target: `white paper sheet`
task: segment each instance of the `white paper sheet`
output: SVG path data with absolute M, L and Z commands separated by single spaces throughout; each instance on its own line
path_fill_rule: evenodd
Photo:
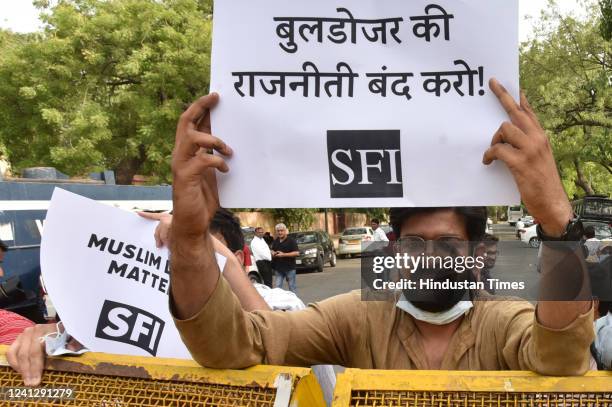
M 212 115 L 213 133 L 233 147 L 235 154 L 229 161 L 230 173 L 219 176 L 221 204 L 227 207 L 363 207 L 501 205 L 520 203 L 518 191 L 506 166 L 501 162 L 486 168 L 480 161 L 494 133 L 507 116 L 488 87 L 488 80 L 495 76 L 517 99 L 519 94 L 518 47 L 518 2 L 481 0 L 356 0 L 340 4 L 324 0 L 215 0 L 211 89 L 222 96 Z M 338 73 L 337 64 L 346 63 L 339 71 L 346 73 L 348 66 L 355 75 L 353 97 L 348 96 L 348 78 L 343 78 L 342 97 L 337 97 L 337 86 L 327 88 L 334 97 L 329 97 L 324 86 L 333 77 L 322 77 L 319 96 L 315 96 L 315 77 L 308 77 L 309 97 L 304 97 L 302 86 L 290 87 L 290 83 L 304 81 L 304 76 L 285 77 L 285 97 L 280 97 L 280 77 L 252 77 L 254 96 L 250 96 L 251 76 L 243 76 L 242 86 L 237 85 L 240 77 L 236 72 L 297 73 L 314 72 L 314 66 L 302 67 L 305 62 L 312 62 L 320 73 Z M 454 86 L 459 76 L 445 76 L 449 81 L 449 93 L 441 91 L 440 96 L 424 91 L 425 81 L 433 78 L 422 73 L 468 70 L 458 60 L 463 60 L 475 75 L 463 76 L 462 97 Z M 442 7 L 453 18 L 429 20 L 440 28 L 438 37 L 420 38 L 414 33 L 415 25 L 424 21 L 410 18 L 443 14 L 434 8 L 425 13 L 425 8 L 432 4 Z M 414 73 L 396 86 L 397 95 L 390 89 L 397 78 L 388 78 L 385 97 L 371 91 L 369 73 Z M 357 23 L 354 44 L 347 12 L 336 10 L 345 7 L 356 21 L 402 18 L 395 35 L 401 43 L 392 36 L 392 22 L 377 31 L 379 41 L 371 41 L 381 23 Z M 323 18 L 321 43 L 318 39 L 317 22 L 294 21 L 294 45 L 280 35 L 289 33 L 288 27 L 273 19 L 282 17 Z M 338 45 L 330 40 L 332 24 L 339 24 L 343 18 L 347 42 Z M 336 162 L 353 167 L 353 177 L 330 159 L 333 151 L 343 150 L 336 155 Z M 328 146 L 330 130 L 369 130 L 364 134 L 340 132 L 331 135 L 334 141 Z M 473 97 L 468 94 L 470 78 L 474 81 Z M 444 21 L 448 21 L 448 42 L 445 37 Z M 408 84 L 410 99 L 402 93 Z M 382 43 L 383 30 L 386 35 L 386 44 Z M 275 94 L 266 93 L 260 80 L 267 89 Z M 385 136 L 380 131 L 393 133 Z
M 41 271 L 49 295 L 68 333 L 92 351 L 134 355 L 192 359 L 182 341 L 171 317 L 168 306 L 169 276 L 166 272 L 167 248 L 156 249 L 153 235 L 157 222 L 144 219 L 133 213 L 99 203 L 56 187 L 48 210 L 41 245 Z M 225 258 L 220 256 L 218 260 L 220 267 L 224 268 Z M 112 270 L 110 266 L 113 261 L 117 262 Z M 110 254 L 110 249 L 118 254 Z

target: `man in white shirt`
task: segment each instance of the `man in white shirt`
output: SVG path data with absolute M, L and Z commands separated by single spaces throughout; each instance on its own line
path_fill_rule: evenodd
M 262 277 L 265 285 L 272 288 L 272 268 L 271 263 L 272 255 L 269 246 L 263 238 L 264 234 L 264 231 L 262 227 L 255 227 L 255 235 L 251 243 L 251 251 L 254 257 L 258 270 Z
M 389 241 L 384 231 L 379 227 L 380 223 L 380 222 L 377 218 L 371 220 L 371 226 L 374 232 L 373 239 L 373 241 L 378 242 L 382 241 L 387 242 Z
M 587 262 L 597 263 L 599 260 L 599 250 L 601 245 L 601 241 L 595 237 L 595 230 L 593 226 L 587 226 L 584 230 L 584 235 L 585 241 L 584 245 L 588 252 L 586 256 Z
M 596 337 L 594 344 L 595 353 L 599 368 L 603 370 L 612 370 L 612 312 L 609 311 L 606 315 L 596 320 L 594 325 Z

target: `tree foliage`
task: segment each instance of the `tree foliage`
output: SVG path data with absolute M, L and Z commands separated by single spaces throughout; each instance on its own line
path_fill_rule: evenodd
M 129 183 L 135 173 L 158 175 L 159 180 L 168 180 L 170 158 L 177 118 L 186 105 L 208 91 L 211 29 L 211 0 L 205 0 L 62 0 L 51 6 L 48 1 L 37 1 L 46 27 L 43 33 L 25 36 L 2 32 L 0 36 L 0 142 L 8 149 L 10 161 L 16 169 L 39 165 L 53 165 L 72 176 L 106 168 L 115 169 L 120 182 Z
M 585 20 L 559 14 L 552 1 L 549 11 L 543 14 L 542 22 L 534 39 L 521 48 L 521 85 L 549 135 L 566 189 L 571 198 L 593 193 L 612 194 L 612 44 L 602 38 L 599 28 L 600 23 L 595 12 L 596 3 L 585 2 L 590 17 Z
M 170 158 L 177 117 L 190 102 L 209 89 L 212 0 L 36 0 L 46 27 L 41 33 L 22 35 L 0 30 L 0 155 L 8 157 L 14 169 L 42 165 L 52 165 L 73 176 L 107 168 L 115 170 L 119 181 L 127 184 L 135 173 L 154 176 L 157 181 L 170 181 Z M 586 21 L 559 15 L 552 1 L 534 39 L 521 48 L 521 84 L 550 136 L 565 186 L 571 197 L 590 193 L 612 194 L 612 103 L 610 97 L 612 87 L 611 42 L 606 40 L 612 35 L 612 0 L 589 0 L 584 3 L 588 9 Z M 275 215 L 293 226 L 303 224 L 311 214 L 311 210 L 286 210 Z M 383 211 L 363 210 L 370 216 L 386 218 Z
M 287 226 L 290 231 L 301 231 L 310 229 L 314 221 L 314 215 L 317 209 L 286 208 L 288 209 L 266 209 L 266 211 L 272 214 L 276 222 L 283 223 Z
M 612 0 L 599 0 L 599 3 L 602 16 L 601 20 L 600 31 L 604 39 L 608 40 L 608 41 L 612 40 Z

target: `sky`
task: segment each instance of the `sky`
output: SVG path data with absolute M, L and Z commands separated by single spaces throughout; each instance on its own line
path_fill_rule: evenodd
M 33 6 L 31 0 L 0 0 L 0 28 L 8 28 L 16 32 L 29 32 L 36 31 L 40 26 L 37 10 Z M 519 36 L 521 41 L 527 40 L 532 33 L 532 26 L 535 20 L 528 20 L 524 17 L 530 16 L 536 19 L 539 17 L 541 10 L 547 7 L 548 0 L 519 0 L 520 16 Z M 561 11 L 564 14 L 570 12 L 580 10 L 577 0 L 557 0 Z M 496 1 L 504 1 L 502 0 L 493 0 Z

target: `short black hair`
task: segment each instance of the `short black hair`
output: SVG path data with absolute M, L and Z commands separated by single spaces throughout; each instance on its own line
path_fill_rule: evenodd
M 5 252 L 9 251 L 8 250 L 8 247 L 6 243 L 4 243 L 1 239 L 0 242 L 0 251 Z
M 584 228 L 584 236 L 590 239 L 595 237 L 595 230 L 593 226 L 588 226 Z
M 244 249 L 245 242 L 239 219 L 229 210 L 224 208 L 219 208 L 211 221 L 210 228 L 210 233 L 220 233 L 225 240 L 229 249 L 233 252 Z
M 390 208 L 390 223 L 398 237 L 401 237 L 401 227 L 405 220 L 412 216 L 423 213 L 428 213 L 437 211 L 450 209 L 459 214 L 465 217 L 466 221 L 467 234 L 470 241 L 474 242 L 478 242 L 482 240 L 485 234 L 487 218 L 487 212 L 486 207 L 411 207 L 407 208 Z
M 499 238 L 496 236 L 492 235 L 488 233 L 485 233 L 483 240 L 484 242 L 487 246 L 491 246 L 498 243 L 499 242 Z
M 375 218 L 371 220 L 371 224 L 372 223 L 380 224 L 380 223 L 379 219 Z

